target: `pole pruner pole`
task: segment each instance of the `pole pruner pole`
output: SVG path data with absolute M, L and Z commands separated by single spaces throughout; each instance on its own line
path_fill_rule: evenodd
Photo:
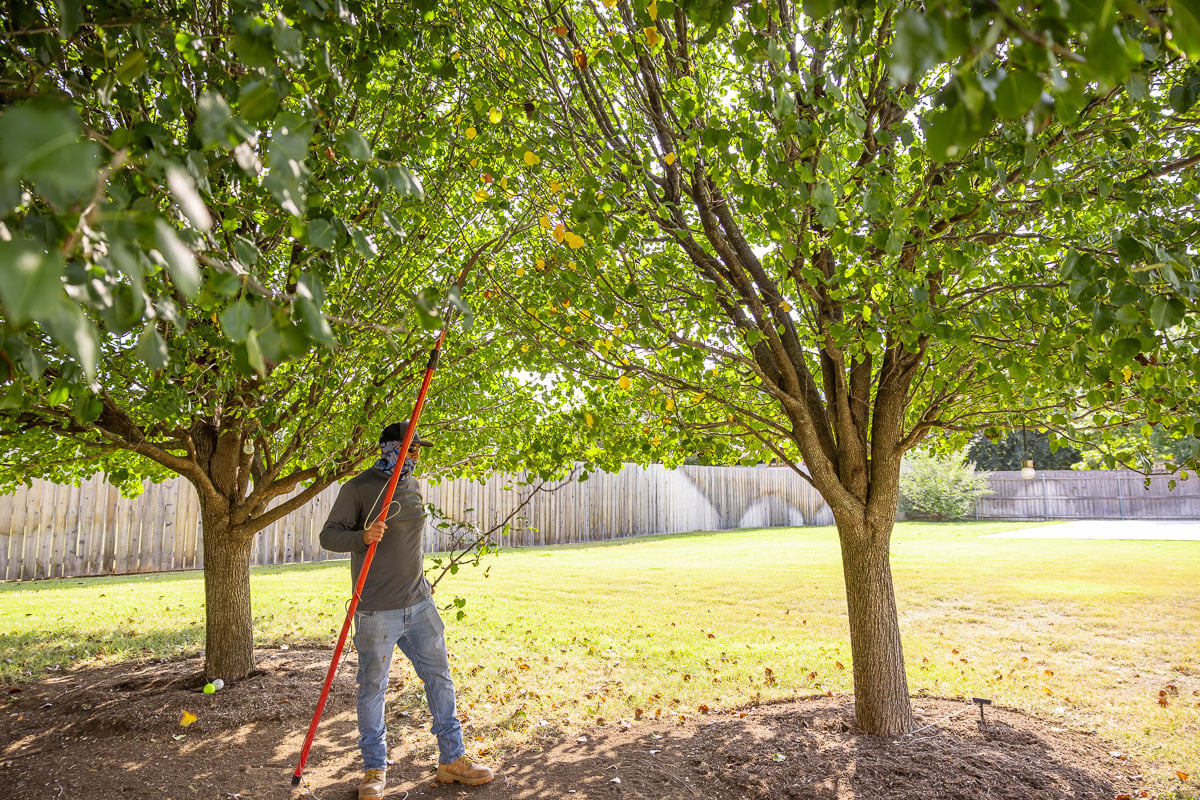
M 327 701 L 349 630 L 359 603 L 369 570 L 376 551 L 377 543 L 373 542 L 368 547 L 347 611 L 316 708 L 308 729 L 292 779 L 292 786 L 299 785 L 324 707 Z M 448 312 L 445 322 L 432 349 L 409 421 L 407 432 L 399 452 L 404 459 L 412 442 L 434 372 L 438 365 L 442 347 L 452 321 L 453 314 Z M 378 520 L 385 522 L 401 470 L 398 463 L 385 490 Z M 489 242 L 475 252 L 460 274 L 455 285 L 461 289 L 470 270 Z

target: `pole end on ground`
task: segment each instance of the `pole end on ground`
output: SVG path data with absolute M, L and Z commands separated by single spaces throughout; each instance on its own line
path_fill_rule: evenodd
M 298 786 L 301 780 L 301 776 L 298 774 L 292 775 L 291 785 L 294 787 Z

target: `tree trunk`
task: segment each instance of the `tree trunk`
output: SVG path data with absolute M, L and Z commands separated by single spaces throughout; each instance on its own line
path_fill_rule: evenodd
M 228 682 L 246 677 L 254 668 L 253 633 L 249 571 L 253 538 L 234 536 L 227 516 L 202 509 L 206 621 L 205 673 L 209 679 L 219 678 Z
M 889 541 L 894 521 L 870 523 L 864 519 L 848 520 L 839 517 L 838 526 L 847 596 L 855 694 L 856 721 L 860 729 L 870 735 L 899 735 L 911 730 L 913 722 L 897 614 L 890 563 Z

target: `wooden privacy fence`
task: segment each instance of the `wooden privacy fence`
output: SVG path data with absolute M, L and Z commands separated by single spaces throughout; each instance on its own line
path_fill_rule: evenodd
M 994 494 L 982 497 L 976 504 L 976 519 L 1200 519 L 1200 477 L 1194 476 L 1185 481 L 1171 475 L 1153 475 L 1147 488 L 1143 474 L 1132 471 L 1038 470 L 1032 479 L 1023 479 L 1019 471 L 999 471 L 990 473 L 989 482 Z
M 512 476 L 497 475 L 483 482 L 453 480 L 434 485 L 421 481 L 424 498 L 455 519 L 466 520 L 484 531 L 515 514 L 509 535 L 500 542 L 503 546 L 527 546 L 604 540 L 659 533 L 832 523 L 831 512 L 810 485 L 789 469 L 758 467 L 642 467 L 627 464 L 619 473 L 593 473 L 587 481 L 570 480 L 547 486 L 542 492 Z M 0 499 L 0 580 L 138 573 L 202 568 L 203 560 L 198 499 L 192 486 L 179 477 L 160 484 L 148 483 L 141 497 L 124 499 L 115 488 L 96 478 L 75 486 L 36 482 Z M 318 561 L 345 556 L 324 551 L 317 538 L 338 490 L 333 485 L 304 507 L 256 534 L 252 562 L 259 565 Z M 425 531 L 425 552 L 445 551 L 450 545 L 449 533 L 430 524 Z

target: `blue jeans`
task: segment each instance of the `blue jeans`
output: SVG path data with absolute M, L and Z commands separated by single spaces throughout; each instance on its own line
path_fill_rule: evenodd
M 392 610 L 356 612 L 354 642 L 359 657 L 357 705 L 359 744 L 365 769 L 384 768 L 387 760 L 386 729 L 384 717 L 384 703 L 394 647 L 398 646 L 413 665 L 425 688 L 427 700 L 433 719 L 431 731 L 437 737 L 440 763 L 452 763 L 465 753 L 461 726 L 456 709 L 455 692 L 450 673 L 444 635 L 444 625 L 431 598 L 408 608 Z

